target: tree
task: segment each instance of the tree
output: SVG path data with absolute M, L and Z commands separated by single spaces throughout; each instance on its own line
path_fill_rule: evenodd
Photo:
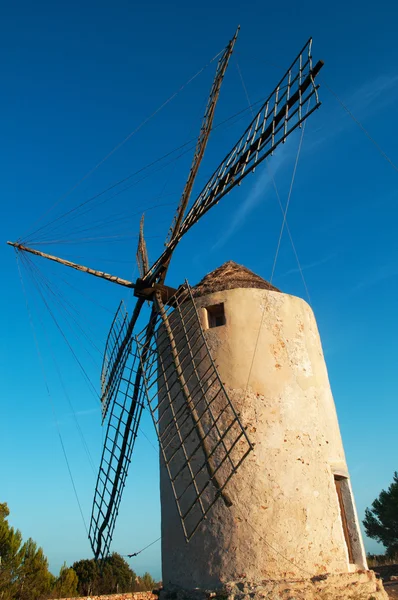
M 46 597 L 50 589 L 52 577 L 48 569 L 48 562 L 43 552 L 42 548 L 38 548 L 36 543 L 30 538 L 23 544 L 21 549 L 22 561 L 19 569 L 18 578 L 18 600 L 38 600 Z
M 147 572 L 142 578 L 138 578 L 136 574 L 129 566 L 122 556 L 117 553 L 113 553 L 112 555 L 97 563 L 93 559 L 76 561 L 72 567 L 78 578 L 77 590 L 79 595 L 85 596 L 129 592 L 149 589 L 153 589 L 153 580 Z
M 60 570 L 59 576 L 55 580 L 52 585 L 51 592 L 52 597 L 57 598 L 68 598 L 77 596 L 78 594 L 77 585 L 78 587 L 78 577 L 76 573 L 73 568 L 67 568 L 66 563 L 64 563 Z
M 111 556 L 105 558 L 100 566 L 101 570 L 101 576 L 99 580 L 99 585 L 98 594 L 108 594 L 132 591 L 135 583 L 136 575 L 134 571 L 130 568 L 128 564 L 119 554 L 114 552 Z
M 382 490 L 378 498 L 373 501 L 371 509 L 367 508 L 365 511 L 365 518 L 363 522 L 365 528 L 366 534 L 384 545 L 387 551 L 387 556 L 392 557 L 398 554 L 398 472 L 394 472 L 393 481 L 387 491 Z
M 98 579 L 100 575 L 97 563 L 92 559 L 84 559 L 74 563 L 72 567 L 78 578 L 77 590 L 79 595 L 84 596 L 89 596 L 97 593 L 97 589 Z
M 0 556 L 1 560 L 0 569 L 0 596 L 1 600 L 36 600 L 46 597 L 50 589 L 52 577 L 48 570 L 48 564 L 42 549 L 37 547 L 36 543 L 30 538 L 23 544 L 21 532 L 10 527 L 7 518 L 10 512 L 6 503 L 0 503 Z
M 152 577 L 148 572 L 145 572 L 143 576 L 139 577 L 140 582 L 139 587 L 140 585 L 140 591 L 151 591 L 156 588 L 156 583 Z
M 21 547 L 22 543 L 22 536 L 20 532 L 9 526 L 7 519 L 9 512 L 8 506 L 4 503 L 0 503 L 0 557 L 1 561 L 0 570 L 0 598 L 3 600 L 11 600 L 17 591 L 18 587 L 18 577 L 19 571 L 22 561 Z

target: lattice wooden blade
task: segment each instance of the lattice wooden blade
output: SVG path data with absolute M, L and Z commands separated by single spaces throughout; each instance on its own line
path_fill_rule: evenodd
M 278 145 L 286 141 L 287 137 L 309 117 L 320 105 L 315 78 L 324 64 L 319 60 L 313 69 L 311 52 L 312 42 L 311 38 L 305 45 L 262 106 L 242 136 L 220 164 L 188 212 L 179 230 L 170 241 L 163 253 L 151 268 L 147 278 L 159 272 L 165 262 L 169 261 L 172 253 L 184 234 L 213 206 L 239 183 L 276 149 Z M 316 101 L 310 110 L 304 111 L 303 107 L 314 97 Z
M 125 308 L 122 301 L 117 310 L 108 335 L 104 355 L 101 374 L 101 399 L 103 422 L 105 418 L 108 410 L 119 386 L 123 371 L 131 349 L 133 331 L 137 320 L 140 314 L 144 301 L 141 297 L 136 302 L 131 318 L 129 319 Z
M 226 485 L 252 448 L 247 435 L 221 381 L 208 347 L 189 285 L 185 283 L 165 307 L 158 293 L 155 298 L 156 310 L 150 323 L 153 333 L 148 343 L 146 329 L 136 337 L 137 349 L 141 359 L 145 390 L 149 406 L 158 435 L 164 464 L 168 472 L 187 542 L 191 538 L 218 498 L 222 498 L 228 507 L 231 503 Z
M 118 358 L 122 343 L 126 336 L 129 322 L 127 312 L 123 301 L 121 301 L 114 317 L 107 339 L 104 354 L 101 373 L 101 394 L 102 416 L 104 422 L 109 405 L 113 399 L 118 389 L 124 366 L 129 353 L 129 347 L 126 345 L 122 358 Z
M 140 362 L 137 356 L 134 342 L 129 345 L 126 360 L 117 384 L 117 388 L 110 409 L 106 435 L 93 503 L 89 535 L 90 542 L 96 559 L 102 559 L 108 555 L 120 503 L 137 434 L 143 406 L 144 397 L 142 386 L 136 384 L 140 379 Z

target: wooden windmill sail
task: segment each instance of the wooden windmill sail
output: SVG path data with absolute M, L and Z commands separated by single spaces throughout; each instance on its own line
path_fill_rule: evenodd
M 320 104 L 315 79 L 323 64 L 322 60 L 313 65 L 310 39 L 301 50 L 237 142 L 222 161 L 186 213 L 195 180 L 211 131 L 220 88 L 237 38 L 238 30 L 219 59 L 188 178 L 166 241 L 164 252 L 150 267 L 141 222 L 137 257 L 141 276 L 135 283 L 15 243 L 7 242 L 20 249 L 133 289 L 138 301 L 130 317 L 121 303 L 115 314 L 106 345 L 101 376 L 101 395 L 103 419 L 107 429 L 94 497 L 89 537 L 96 558 L 103 558 L 108 554 L 144 404 L 149 408 L 158 434 L 161 452 L 172 486 L 185 537 L 189 541 L 216 501 L 222 501 L 229 507 L 228 482 L 252 448 L 244 427 L 222 383 L 206 342 L 189 284 L 185 282 L 176 290 L 166 287 L 165 280 L 172 256 L 180 240 L 194 224 L 275 150 Z M 151 316 L 143 330 L 137 334 L 135 326 L 145 301 L 151 301 Z M 310 109 L 308 103 L 312 98 L 316 99 Z

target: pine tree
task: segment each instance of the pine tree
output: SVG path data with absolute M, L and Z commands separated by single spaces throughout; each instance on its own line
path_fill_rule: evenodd
M 98 594 L 108 594 L 126 592 L 133 590 L 136 574 L 130 568 L 128 564 L 119 554 L 114 552 L 111 556 L 107 557 L 103 562 L 101 566 L 101 576 L 99 581 Z
M 151 575 L 147 572 L 146 571 L 142 577 L 140 577 L 141 587 L 142 591 L 152 591 L 156 586 L 156 584 L 154 580 Z
M 78 584 L 77 586 L 78 594 L 82 596 L 89 596 L 97 593 L 97 589 L 98 579 L 100 575 L 99 572 L 97 563 L 92 559 L 84 559 L 75 562 L 72 566 L 72 568 L 77 575 L 78 579 Z
M 48 563 L 42 549 L 30 538 L 23 544 L 20 530 L 16 530 L 8 524 L 9 510 L 6 503 L 0 503 L 0 600 L 40 600 L 46 598 L 49 592 L 53 578 L 48 569 Z
M 131 569 L 126 561 L 118 553 L 114 553 L 97 564 L 94 559 L 86 560 L 81 560 L 73 564 L 73 568 L 78 577 L 78 584 L 77 588 L 80 595 L 95 595 L 119 593 L 134 591 L 138 591 L 137 578 L 136 573 Z
M 51 595 L 54 598 L 68 598 L 77 596 L 78 594 L 77 585 L 78 587 L 78 577 L 76 573 L 73 568 L 68 568 L 65 562 L 60 571 L 59 576 L 55 580 L 52 586 Z
M 9 510 L 6 503 L 0 503 L 0 595 L 1 600 L 12 600 L 18 589 L 18 579 L 23 556 L 21 552 L 22 536 L 20 532 L 9 526 L 7 519 L 9 514 Z
M 18 600 L 39 600 L 46 597 L 51 588 L 52 577 L 48 569 L 48 562 L 43 552 L 42 548 L 38 548 L 36 543 L 30 538 L 21 547 L 22 561 L 19 569 L 18 580 Z
M 367 508 L 365 511 L 365 518 L 363 522 L 365 529 L 367 535 L 383 544 L 387 550 L 387 555 L 391 557 L 398 556 L 398 472 L 394 472 L 393 481 L 387 491 L 382 490 L 378 498 L 373 501 L 371 509 Z

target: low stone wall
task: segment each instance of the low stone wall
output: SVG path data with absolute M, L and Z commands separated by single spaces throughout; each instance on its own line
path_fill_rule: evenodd
M 272 580 L 266 580 L 260 583 L 251 583 L 247 581 L 232 582 L 225 585 L 224 589 L 212 593 L 196 591 L 188 592 L 178 588 L 171 588 L 160 591 L 160 600 L 389 600 L 381 580 L 377 580 L 374 571 L 362 571 L 356 573 L 332 574 L 317 576 L 310 579 Z
M 152 592 L 132 592 L 130 593 L 122 593 L 107 595 L 96 596 L 96 595 L 82 597 L 76 598 L 68 598 L 56 599 L 59 600 L 158 600 L 158 596 Z

